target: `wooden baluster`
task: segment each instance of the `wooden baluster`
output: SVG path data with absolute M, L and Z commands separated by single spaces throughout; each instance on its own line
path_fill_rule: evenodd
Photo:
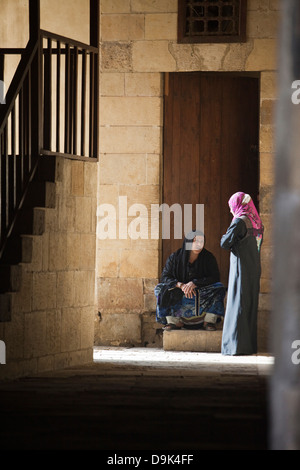
M 83 50 L 82 55 L 82 83 L 81 104 L 81 155 L 84 156 L 85 154 L 85 147 L 86 135 L 85 131 L 86 119 L 86 88 L 87 76 L 86 78 L 87 72 L 87 54 L 86 50 Z
M 51 151 L 52 125 L 52 40 L 48 37 L 47 44 L 47 49 L 44 55 L 44 148 Z
M 18 200 L 21 196 L 21 189 L 23 185 L 24 177 L 24 99 L 23 86 L 20 90 L 19 97 L 19 157 L 18 172 L 19 176 L 18 195 Z
M 3 192 L 4 186 L 3 182 L 4 168 L 4 164 L 3 157 L 4 153 L 3 144 L 3 131 L 0 135 L 0 178 L 1 176 L 0 184 L 1 182 L 0 191 L 0 232 L 1 240 L 5 232 L 4 215 L 4 196 Z
M 65 153 L 70 153 L 70 48 L 69 44 L 65 44 L 65 53 L 66 51 L 65 60 Z
M 95 104 L 94 106 L 95 100 L 94 102 L 95 96 L 95 77 L 94 73 L 95 69 L 94 54 L 92 51 L 90 54 L 90 99 L 89 120 L 89 157 L 93 157 L 94 149 L 94 143 L 93 139 L 94 133 L 94 122 Z
M 11 158 L 10 156 L 11 164 L 11 172 L 12 170 L 11 178 L 11 182 L 12 186 L 11 187 L 11 207 L 15 209 L 17 202 L 17 194 L 16 190 L 17 186 L 16 169 L 16 114 L 16 102 L 12 110 L 11 117 Z
M 28 88 L 28 99 L 27 120 L 27 129 L 28 135 L 27 137 L 28 141 L 27 146 L 28 144 L 28 174 L 29 174 L 32 168 L 33 160 L 34 157 L 33 152 L 32 139 L 36 138 L 36 136 L 32 136 L 32 86 L 31 81 L 32 77 L 31 72 L 31 68 L 30 66 L 28 73 L 28 82 L 27 80 Z
M 23 167 L 23 174 L 22 189 L 23 189 L 25 182 L 24 184 L 26 177 L 26 170 L 27 150 L 27 117 L 26 113 L 28 108 L 27 96 L 26 83 L 26 78 L 25 80 L 22 87 L 23 93 L 23 137 Z
M 60 153 L 60 89 L 61 67 L 61 46 L 60 41 L 57 41 L 57 68 L 56 89 L 56 151 Z
M 73 100 L 74 94 L 74 48 L 70 46 L 70 66 L 69 87 L 69 139 L 69 153 L 72 154 L 73 152 L 73 130 L 74 114 L 73 110 L 74 106 Z
M 98 114 L 99 106 L 99 70 L 98 66 L 99 64 L 99 60 L 98 53 L 94 52 L 93 55 L 93 96 L 92 121 L 91 134 L 90 138 L 92 139 L 92 151 L 89 156 L 97 158 L 98 156 L 98 124 L 99 118 Z M 90 0 L 90 44 L 98 49 L 99 45 L 99 35 L 100 29 L 99 25 L 100 15 L 100 2 L 97 0 Z
M 3 189 L 4 201 L 4 222 L 5 230 L 6 230 L 8 226 L 9 214 L 9 195 L 8 190 L 9 192 L 9 172 L 8 151 L 8 123 L 7 123 L 4 129 L 4 135 L 3 133 L 4 141 L 4 156 L 3 160 L 4 166 L 4 177 L 2 183 L 4 187 Z
M 74 78 L 73 87 L 73 154 L 77 156 L 77 119 L 78 109 L 77 98 L 78 76 L 78 48 L 76 47 L 74 48 L 73 69 L 73 74 Z

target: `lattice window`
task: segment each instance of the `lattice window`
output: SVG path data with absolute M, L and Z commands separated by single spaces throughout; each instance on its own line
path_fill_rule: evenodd
M 247 0 L 178 0 L 178 43 L 231 42 L 246 42 L 246 22 Z

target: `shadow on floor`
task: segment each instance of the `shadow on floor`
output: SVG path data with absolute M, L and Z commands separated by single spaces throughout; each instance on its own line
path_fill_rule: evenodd
M 272 357 L 246 356 L 240 360 L 233 358 L 224 359 L 220 354 L 167 352 L 160 350 L 147 349 L 102 348 L 95 348 L 95 363 L 86 366 L 34 376 L 0 384 L 0 413 L 1 419 L 0 450 L 103 450 L 110 451 L 133 450 L 164 451 L 168 449 L 180 451 L 219 450 L 262 450 L 268 448 L 268 379 L 272 370 Z

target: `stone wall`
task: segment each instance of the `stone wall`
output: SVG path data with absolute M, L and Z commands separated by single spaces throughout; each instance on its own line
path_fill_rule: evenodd
M 41 10 L 41 28 L 50 32 L 77 40 L 84 43 L 89 44 L 89 0 L 69 0 L 65 1 L 57 0 L 40 0 Z
M 56 157 L 56 183 L 47 183 L 46 191 L 47 195 L 46 208 L 39 207 L 34 210 L 33 235 L 23 235 L 22 281 L 20 292 L 9 293 L 12 321 L 0 324 L 0 337 L 6 344 L 6 365 L 1 368 L 1 378 L 23 376 L 34 373 L 58 369 L 73 365 L 87 363 L 93 360 L 95 299 L 96 205 L 95 189 L 97 182 L 97 164 Z
M 143 204 L 149 209 L 151 204 L 161 202 L 163 107 L 163 84 L 165 72 L 204 71 L 227 72 L 260 72 L 261 81 L 260 160 L 260 212 L 267 231 L 262 252 L 262 269 L 260 311 L 260 332 L 266 332 L 268 325 L 272 246 L 271 229 L 273 174 L 273 123 L 272 112 L 276 99 L 276 69 L 277 27 L 279 16 L 279 0 L 248 0 L 247 33 L 247 42 L 240 44 L 177 44 L 177 0 L 101 0 L 101 6 L 100 143 L 100 161 L 98 189 L 98 206 L 105 203 L 115 207 L 118 221 L 119 213 L 120 196 L 127 196 L 128 208 L 133 204 Z M 96 344 L 130 344 L 155 345 L 159 341 L 152 313 L 156 309 L 153 288 L 160 274 L 160 240 L 146 239 L 119 239 L 117 230 L 115 239 L 99 239 L 100 222 L 104 219 L 101 210 L 98 215 L 97 265 L 98 315 L 96 319 Z M 123 223 L 129 225 L 134 218 L 128 217 Z M 114 214 L 110 211 L 111 220 Z
M 46 182 L 46 207 L 36 207 L 34 211 L 33 234 L 22 236 L 21 286 L 19 291 L 0 295 L 0 308 L 10 310 L 11 321 L 0 323 L 0 340 L 5 342 L 6 350 L 6 365 L 0 368 L 0 378 L 16 377 L 91 362 L 93 358 L 94 330 L 94 322 L 96 307 L 95 284 L 97 183 L 98 164 L 90 162 L 54 157 L 48 157 L 56 162 L 55 182 Z M 56 33 L 89 43 L 89 0 L 80 0 L 65 2 L 58 0 L 41 0 L 41 27 Z M 1 0 L 0 35 L 1 47 L 25 47 L 29 37 L 28 0 Z M 20 58 L 13 56 L 5 58 L 5 81 L 7 88 Z
M 60 0 L 41 0 L 40 5 L 41 9 L 40 13 L 41 29 L 42 29 L 89 44 L 89 0 L 75 0 L 64 2 Z M 29 4 L 28 0 L 1 0 L 0 31 L 0 42 L 1 48 L 25 48 L 29 39 Z M 13 54 L 5 57 L 4 78 L 5 86 L 7 91 L 21 57 L 19 54 Z
M 25 48 L 29 39 L 28 4 L 27 0 L 2 0 L 1 3 L 0 28 L 0 48 Z M 5 56 L 4 71 L 4 75 L 5 91 L 7 92 L 15 71 L 20 60 L 21 56 L 17 54 Z M 10 33 L 14 30 L 14 34 Z

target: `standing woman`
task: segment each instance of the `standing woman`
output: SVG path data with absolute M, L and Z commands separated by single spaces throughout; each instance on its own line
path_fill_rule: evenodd
M 228 289 L 226 310 L 224 320 L 221 351 L 223 355 L 257 354 L 257 316 L 261 269 L 260 258 L 260 250 L 263 238 L 263 225 L 250 195 L 241 192 L 237 192 L 231 196 L 228 203 L 233 219 L 226 233 L 221 239 L 221 247 L 231 251 Z

